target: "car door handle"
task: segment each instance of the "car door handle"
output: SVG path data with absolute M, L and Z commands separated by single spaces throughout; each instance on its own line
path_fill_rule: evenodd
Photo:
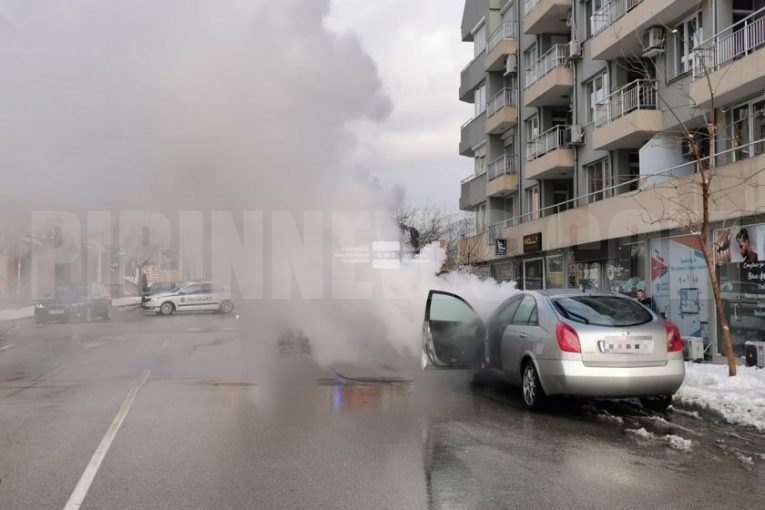
M 528 334 L 524 333 L 519 333 L 519 337 L 522 338 L 527 338 L 528 336 Z

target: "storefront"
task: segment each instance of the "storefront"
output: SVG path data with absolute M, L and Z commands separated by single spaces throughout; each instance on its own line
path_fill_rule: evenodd
M 576 246 L 572 248 L 568 268 L 568 285 L 572 288 L 578 288 L 584 290 L 620 292 L 634 297 L 638 289 L 646 291 L 647 287 L 646 242 L 626 239 L 617 239 Z

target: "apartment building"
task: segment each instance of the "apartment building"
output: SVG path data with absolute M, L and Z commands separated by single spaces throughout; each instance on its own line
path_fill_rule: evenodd
M 459 153 L 473 160 L 473 172 L 461 182 L 460 209 L 475 212 L 476 235 L 461 240 L 462 260 L 479 266 L 497 280 L 515 280 L 522 289 L 565 287 L 620 291 L 629 294 L 644 288 L 659 311 L 677 323 L 684 335 L 703 336 L 711 353 L 721 353 L 708 274 L 696 230 L 702 212 L 697 155 L 712 174 L 709 243 L 713 247 L 737 349 L 742 351 L 744 341 L 765 337 L 765 274 L 756 254 L 765 255 L 765 219 L 760 215 L 765 204 L 765 42 L 765 0 L 466 0 L 461 29 L 462 40 L 475 46 L 474 57 L 462 71 L 458 99 L 475 105 L 474 116 L 462 126 Z

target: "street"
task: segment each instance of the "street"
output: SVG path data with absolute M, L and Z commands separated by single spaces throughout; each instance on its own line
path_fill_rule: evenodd
M 361 364 L 320 369 L 301 345 L 277 345 L 276 339 L 255 332 L 237 317 L 218 314 L 156 317 L 132 309 L 116 311 L 111 322 L 34 325 L 31 320 L 0 322 L 0 506 L 3 510 L 76 508 L 95 509 L 213 508 L 394 509 L 602 508 L 761 508 L 765 493 L 765 441 L 753 431 L 725 424 L 712 415 L 677 408 L 665 415 L 651 414 L 633 402 L 564 402 L 542 414 L 522 410 L 519 392 L 499 382 L 471 389 L 463 372 L 420 372 L 417 359 L 395 355 Z

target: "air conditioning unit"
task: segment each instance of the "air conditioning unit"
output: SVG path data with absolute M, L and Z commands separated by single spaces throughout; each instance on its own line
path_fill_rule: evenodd
M 745 341 L 745 348 L 746 366 L 755 366 L 761 368 L 765 368 L 765 342 L 761 341 Z
M 659 26 L 652 26 L 643 33 L 643 38 L 642 43 L 643 51 L 642 56 L 646 58 L 652 58 L 664 53 L 665 32 L 663 27 Z
M 513 53 L 507 55 L 505 62 L 505 70 L 504 74 L 506 75 L 513 74 L 517 72 L 517 54 Z
M 569 52 L 568 59 L 577 59 L 581 58 L 581 42 L 576 39 L 574 39 L 569 42 Z
M 691 361 L 702 362 L 704 359 L 704 352 L 703 337 L 682 337 L 683 345 L 684 359 L 687 361 Z
M 570 141 L 571 145 L 580 145 L 584 143 L 584 134 L 583 129 L 581 125 L 571 125 L 569 129 L 570 129 Z

